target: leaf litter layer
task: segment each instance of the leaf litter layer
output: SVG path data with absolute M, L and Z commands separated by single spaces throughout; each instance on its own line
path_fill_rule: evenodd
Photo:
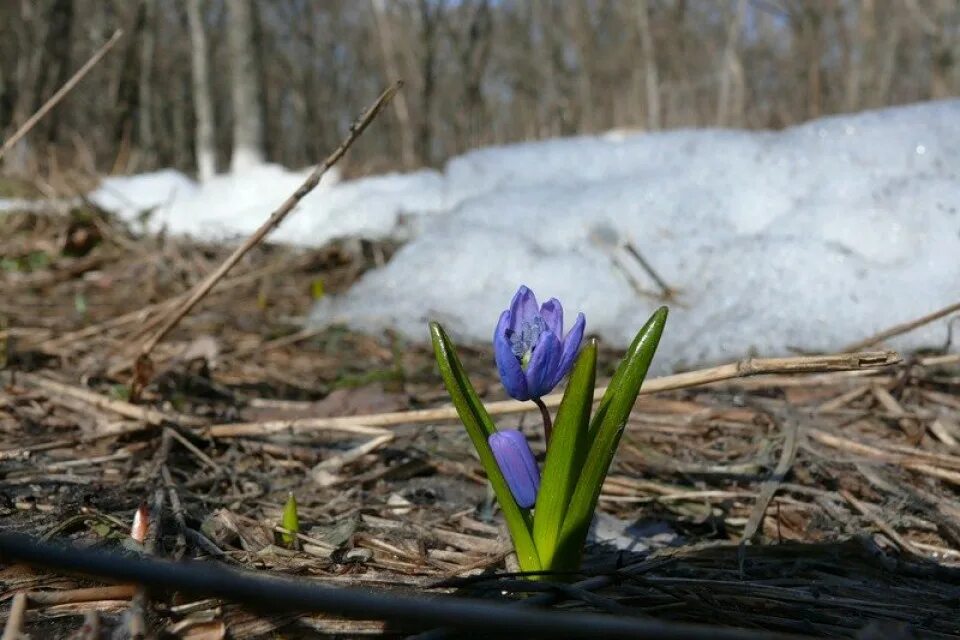
M 137 235 L 101 211 L 87 207 L 62 214 L 10 213 L 0 219 L 3 262 L 0 309 L 4 384 L 0 398 L 0 527 L 79 545 L 175 559 L 202 559 L 334 585 L 366 586 L 431 596 L 448 593 L 564 609 L 826 637 L 960 637 L 956 601 L 960 580 L 960 363 L 955 355 L 916 354 L 895 365 L 801 376 L 785 374 L 740 378 L 642 396 L 631 418 L 601 500 L 584 574 L 533 583 L 516 579 L 508 539 L 462 427 L 447 412 L 423 413 L 448 402 L 427 343 L 412 344 L 395 335 L 367 336 L 342 327 L 313 332 L 301 328 L 315 296 L 342 293 L 367 269 L 390 259 L 395 246 L 345 241 L 310 251 L 267 245 L 256 247 L 153 351 L 154 370 L 137 403 L 130 402 L 131 365 L 158 312 L 170 309 L 229 254 L 229 248 L 154 235 Z M 391 623 L 355 621 L 319 614 L 254 614 L 236 603 L 140 590 L 7 563 L 0 573 L 8 611 L 26 606 L 22 630 L 37 637 L 67 637 L 84 625 L 135 632 L 137 625 L 186 637 L 301 637 L 402 635 Z M 489 351 L 465 349 L 460 355 L 485 402 L 504 400 Z M 280 512 L 292 491 L 299 506 L 300 533 L 293 549 L 284 543 Z M 535 412 L 497 414 L 498 425 L 538 432 Z M 134 514 L 143 507 L 150 527 L 142 546 L 129 541 Z M 617 354 L 602 351 L 600 372 L 608 376 Z

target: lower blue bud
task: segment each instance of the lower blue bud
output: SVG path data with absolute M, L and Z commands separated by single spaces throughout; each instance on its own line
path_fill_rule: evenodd
M 522 508 L 531 508 L 535 503 L 540 484 L 540 474 L 536 461 L 524 435 L 520 431 L 513 429 L 507 429 L 492 434 L 488 439 L 492 452 L 517 504 Z

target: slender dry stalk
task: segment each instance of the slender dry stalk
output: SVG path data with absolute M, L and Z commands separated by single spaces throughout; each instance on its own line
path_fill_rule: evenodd
M 113 34 L 109 40 L 97 50 L 85 64 L 25 122 L 20 127 L 0 148 L 0 158 L 15 145 L 51 110 L 65 97 L 120 39 L 123 34 L 122 30 L 118 29 Z
M 111 585 L 83 588 L 70 589 L 55 591 L 33 591 L 27 594 L 30 602 L 43 605 L 55 605 L 97 601 L 102 600 L 122 600 L 131 598 L 134 594 L 136 589 L 135 585 Z
M 793 465 L 796 458 L 798 447 L 798 441 L 799 421 L 792 416 L 787 416 L 783 421 L 783 430 L 785 434 L 784 442 L 779 460 L 772 476 L 763 482 L 756 504 L 751 512 L 741 538 L 742 542 L 746 543 L 752 541 L 761 530 L 768 506 Z
M 838 492 L 856 511 L 870 520 L 875 526 L 904 551 L 911 553 L 919 557 L 924 556 L 913 545 L 902 536 L 888 523 L 878 514 L 874 510 L 857 499 L 848 491 L 841 488 Z
M 21 631 L 24 621 L 27 604 L 27 594 L 24 592 L 18 592 L 13 597 L 7 620 L 1 640 L 18 640 L 21 636 Z
M 710 368 L 646 380 L 639 393 L 646 394 L 696 386 L 735 378 L 765 374 L 830 372 L 872 369 L 892 365 L 901 361 L 900 355 L 892 351 L 783 358 L 753 358 Z M 458 415 L 453 405 L 431 409 L 351 416 L 301 419 L 215 425 L 204 431 L 211 437 L 237 437 L 287 432 L 291 433 L 333 429 L 341 429 L 361 426 L 369 429 L 396 425 L 457 419 Z M 484 406 L 492 416 L 538 410 L 537 404 L 509 400 L 489 403 Z M 556 393 L 541 398 L 546 407 L 558 407 L 563 394 Z M 606 386 L 595 391 L 595 399 L 599 400 L 606 391 Z
M 4 376 L 8 380 L 15 380 L 47 391 L 52 394 L 66 396 L 86 403 L 98 409 L 112 412 L 125 417 L 140 420 L 151 426 L 159 426 L 165 423 L 177 423 L 185 425 L 198 425 L 203 423 L 191 416 L 168 414 L 158 410 L 139 406 L 119 399 L 111 398 L 81 387 L 77 387 L 52 380 L 36 374 L 19 372 L 14 375 Z
M 257 245 L 291 213 L 300 201 L 316 187 L 327 170 L 338 162 L 355 141 L 390 101 L 402 86 L 402 82 L 397 82 L 382 93 L 373 104 L 350 128 L 349 132 L 338 148 L 334 151 L 316 168 L 299 188 L 269 216 L 267 220 L 212 273 L 206 279 L 195 286 L 191 295 L 174 310 L 160 328 L 144 342 L 140 349 L 133 383 L 131 387 L 131 396 L 136 398 L 145 383 L 144 372 L 150 369 L 149 356 L 158 343 L 164 338 L 251 249 Z
M 874 346 L 888 339 L 911 331 L 919 327 L 956 312 L 960 312 L 960 302 L 947 306 L 928 314 L 914 320 L 896 325 L 865 339 L 847 346 L 843 352 L 853 352 Z

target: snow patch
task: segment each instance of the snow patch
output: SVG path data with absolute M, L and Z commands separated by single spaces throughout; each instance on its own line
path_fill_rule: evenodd
M 315 327 L 340 322 L 374 332 L 390 327 L 418 341 L 427 340 L 427 320 L 442 320 L 458 340 L 487 343 L 499 313 L 522 282 L 543 297 L 560 297 L 569 313 L 585 311 L 588 331 L 617 346 L 625 346 L 656 306 L 658 286 L 630 252 L 636 250 L 676 292 L 658 364 L 660 370 L 737 358 L 753 352 L 765 355 L 787 354 L 793 350 L 828 351 L 954 302 L 960 292 L 960 101 L 952 100 L 822 119 L 778 132 L 684 130 L 654 133 L 620 132 L 475 150 L 450 160 L 442 173 L 428 170 L 341 182 L 332 174 L 270 238 L 299 245 L 321 245 L 337 237 L 391 238 L 408 241 L 385 267 L 368 273 L 346 295 L 320 300 L 311 317 Z M 265 165 L 199 185 L 173 171 L 105 180 L 93 200 L 128 217 L 153 208 L 148 227 L 213 239 L 247 236 L 298 187 L 307 174 Z M 948 333 L 943 321 L 892 342 L 898 348 L 944 345 Z
M 569 312 L 585 311 L 588 331 L 622 348 L 659 303 L 656 284 L 637 264 L 627 273 L 610 259 L 628 243 L 677 291 L 658 361 L 660 371 L 738 358 L 747 354 L 782 355 L 794 350 L 830 351 L 958 300 L 960 277 L 960 101 L 948 101 L 819 120 L 778 133 L 701 130 L 575 138 L 478 150 L 451 160 L 444 172 L 448 209 L 402 249 L 385 268 L 369 273 L 344 296 L 319 302 L 312 317 L 316 326 L 342 322 L 373 332 L 391 327 L 416 340 L 426 340 L 428 319 L 442 320 L 459 340 L 487 343 L 497 318 L 520 282 L 532 287 L 543 298 L 558 296 Z M 892 342 L 903 349 L 945 345 L 948 330 L 942 321 Z
M 237 173 L 219 175 L 200 185 L 177 171 L 167 170 L 133 176 L 106 178 L 91 197 L 94 202 L 128 220 L 138 220 L 147 213 L 147 229 L 154 232 L 164 229 L 173 234 L 184 234 L 207 240 L 219 241 L 248 236 L 304 182 L 312 170 L 290 171 L 278 165 L 261 164 Z M 437 172 L 431 171 L 377 176 L 341 183 L 338 171 L 334 167 L 323 176 L 317 188 L 303 199 L 296 209 L 270 237 L 272 241 L 304 246 L 318 246 L 337 238 L 357 236 L 377 239 L 396 236 L 405 229 L 403 212 L 438 212 L 442 210 L 442 179 Z

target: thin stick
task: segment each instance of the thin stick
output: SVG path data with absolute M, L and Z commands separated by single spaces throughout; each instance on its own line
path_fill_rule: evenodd
M 797 453 L 798 441 L 799 421 L 790 416 L 783 419 L 783 429 L 785 436 L 780 458 L 772 476 L 763 482 L 757 501 L 749 517 L 741 539 L 742 543 L 751 542 L 761 529 L 767 509 L 770 503 L 793 464 Z
M 122 30 L 117 29 L 105 44 L 101 46 L 87 62 L 16 131 L 0 148 L 0 158 L 15 145 L 54 107 L 62 100 L 104 56 L 117 42 L 123 34 Z
M 21 631 L 27 606 L 27 594 L 24 592 L 17 592 L 13 597 L 9 614 L 1 640 L 17 640 L 21 635 Z
M 780 373 L 809 373 L 860 370 L 887 366 L 899 363 L 902 359 L 900 355 L 893 351 L 875 351 L 871 352 L 845 353 L 832 355 L 779 358 L 750 358 L 719 366 L 660 378 L 661 384 L 669 381 L 669 389 L 694 386 L 724 380 L 761 374 Z M 646 389 L 658 383 L 654 380 L 644 384 Z
M 113 585 L 55 591 L 35 591 L 28 594 L 30 602 L 47 606 L 104 600 L 124 600 L 133 597 L 136 589 L 135 585 Z
M 824 356 L 759 359 L 748 359 L 721 366 L 646 380 L 640 391 L 641 395 L 689 387 L 741 377 L 775 373 L 807 373 L 871 369 L 892 365 L 902 361 L 896 352 L 887 351 Z M 207 436 L 224 438 L 265 435 L 273 433 L 300 433 L 331 429 L 341 429 L 361 426 L 368 429 L 406 424 L 455 420 L 459 415 L 453 406 L 430 409 L 351 416 L 281 420 L 252 423 L 215 424 L 204 431 Z M 485 407 L 491 416 L 526 412 L 538 408 L 535 404 L 511 400 L 488 403 Z M 561 392 L 540 398 L 546 407 L 558 407 L 562 398 Z M 595 391 L 595 400 L 599 400 L 607 389 L 603 387 Z
M 347 135 L 338 148 L 325 159 L 293 194 L 273 212 L 267 220 L 211 274 L 194 288 L 193 293 L 171 314 L 169 318 L 156 333 L 145 341 L 140 350 L 138 360 L 145 360 L 156 346 L 226 274 L 238 262 L 284 220 L 300 201 L 316 187 L 327 170 L 339 161 L 354 142 L 382 110 L 402 86 L 402 82 L 398 82 L 381 94 L 376 101 L 351 127 Z
M 172 512 L 178 526 L 177 540 L 176 544 L 175 557 L 178 561 L 181 558 L 186 547 L 186 533 L 187 528 L 183 508 L 169 469 L 166 464 L 161 464 L 161 474 L 163 481 L 168 493 L 167 497 L 170 503 Z
M 52 394 L 67 396 L 86 403 L 98 409 L 110 411 L 131 419 L 140 420 L 152 426 L 158 426 L 168 423 L 176 423 L 195 426 L 203 423 L 193 416 L 168 414 L 158 410 L 139 406 L 122 400 L 107 397 L 90 390 L 61 383 L 32 373 L 19 372 L 5 375 L 1 378 L 11 383 L 15 380 L 44 390 Z
M 909 541 L 904 538 L 878 514 L 874 510 L 858 500 L 848 491 L 841 488 L 838 492 L 856 511 L 867 518 L 874 523 L 874 525 L 902 550 L 919 557 L 925 557 Z
M 888 339 L 905 333 L 955 312 L 960 312 L 960 303 L 955 303 L 911 321 L 893 326 L 873 336 L 859 342 L 849 345 L 843 349 L 846 352 L 852 352 L 871 347 Z
M 624 246 L 627 252 L 632 255 L 643 269 L 655 282 L 660 289 L 663 299 L 672 299 L 677 291 L 667 283 L 644 257 L 633 245 L 631 242 L 626 242 Z

